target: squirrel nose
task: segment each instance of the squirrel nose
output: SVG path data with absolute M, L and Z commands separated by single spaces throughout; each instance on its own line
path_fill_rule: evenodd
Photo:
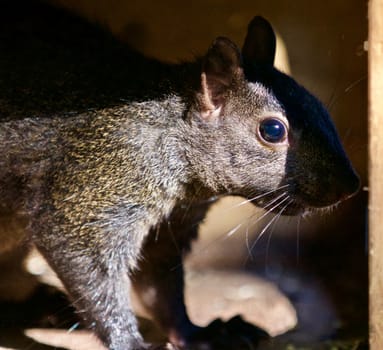
M 354 170 L 355 169 L 350 169 L 350 171 L 346 174 L 341 177 L 339 189 L 339 201 L 342 201 L 347 199 L 353 196 L 359 191 L 360 187 L 360 179 L 358 175 Z

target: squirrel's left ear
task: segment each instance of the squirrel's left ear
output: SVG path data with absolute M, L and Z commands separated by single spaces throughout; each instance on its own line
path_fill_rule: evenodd
M 222 37 L 218 37 L 212 44 L 203 60 L 201 78 L 201 90 L 198 95 L 199 111 L 202 118 L 206 121 L 214 121 L 220 114 L 221 108 L 225 102 L 226 94 L 229 89 L 233 88 L 238 78 L 243 76 L 243 72 L 241 66 L 241 58 L 239 50 L 229 39 Z
M 248 26 L 248 30 L 242 50 L 242 55 L 245 66 L 247 65 L 273 66 L 276 49 L 276 37 L 272 27 L 267 20 L 260 16 L 255 16 Z

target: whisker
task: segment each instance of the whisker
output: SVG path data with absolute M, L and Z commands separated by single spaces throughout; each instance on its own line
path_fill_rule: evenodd
M 286 191 L 279 196 L 275 198 L 266 205 L 263 209 L 267 209 L 267 211 L 260 216 L 252 223 L 253 225 L 261 220 L 265 217 L 270 214 L 272 214 L 272 211 L 282 204 L 283 203 L 289 198 L 289 196 Z M 268 208 L 268 207 L 276 202 L 280 199 L 284 197 L 282 196 L 287 196 L 271 208 Z
M 230 237 L 231 236 L 238 231 L 238 230 L 242 225 L 244 223 L 239 223 L 239 224 L 229 231 L 226 235 L 226 237 Z
M 273 190 L 269 191 L 266 192 L 256 196 L 249 199 L 249 201 L 253 201 L 263 197 L 270 194 L 274 193 L 282 189 L 286 188 L 290 186 L 289 184 L 284 184 L 286 185 L 283 185 Z
M 368 77 L 365 75 L 351 83 L 348 87 L 345 88 L 344 93 L 348 93 L 350 91 L 356 86 Z
M 273 232 L 274 232 L 277 221 L 280 219 L 283 213 L 289 205 L 293 203 L 294 201 L 292 198 L 278 213 L 276 216 L 277 218 L 272 226 L 267 242 L 266 250 L 265 265 L 267 269 L 269 258 L 269 252 L 270 244 Z
M 296 252 L 296 263 L 297 267 L 299 265 L 300 247 L 300 235 L 301 221 L 302 217 L 300 214 L 297 219 L 297 235 Z
M 334 99 L 336 99 L 336 89 L 337 91 L 336 87 L 331 94 L 327 103 L 325 103 L 325 106 L 329 111 L 333 103 Z
M 195 256 L 201 254 L 206 251 L 212 246 L 218 242 L 223 241 L 232 236 L 237 232 L 244 223 L 246 220 L 245 221 L 238 224 L 227 232 L 223 234 L 220 235 L 198 250 L 191 253 Z M 181 266 L 181 264 L 177 264 L 171 269 L 173 270 Z
M 252 252 L 254 248 L 259 241 L 263 236 L 266 231 L 270 226 L 277 218 L 277 216 L 273 216 L 271 219 L 262 230 L 258 235 L 256 239 L 251 246 L 249 252 L 252 257 Z
M 259 240 L 264 234 L 271 224 L 280 217 L 282 212 L 293 202 L 293 199 L 289 199 L 291 200 L 283 207 L 281 211 L 270 220 L 268 224 L 264 227 L 251 247 L 251 251 L 252 251 Z M 275 209 L 291 197 L 287 196 L 271 210 Z
M 278 216 L 278 219 L 274 220 L 274 223 L 271 228 L 267 241 L 266 247 L 265 262 L 265 267 L 266 275 L 269 275 L 268 271 L 269 261 L 269 255 L 271 240 L 272 236 L 274 232 L 275 228 L 277 222 L 280 217 L 280 213 Z
M 272 226 L 267 240 L 266 248 L 265 265 L 267 269 L 269 258 L 269 252 L 272 235 L 273 235 L 277 221 L 279 220 L 283 212 L 292 201 L 290 201 L 287 205 L 282 208 L 280 212 L 276 215 L 277 219 L 274 222 Z
M 244 205 L 245 204 L 253 202 L 253 201 L 261 198 L 276 192 L 289 186 L 289 184 L 285 184 L 285 185 L 279 187 L 273 190 L 268 191 L 261 194 L 256 195 L 256 196 L 249 199 L 245 199 L 245 200 L 230 207 L 226 209 L 227 211 L 230 210 L 237 208 Z
M 249 260 L 253 260 L 253 257 L 250 249 L 249 234 L 249 226 L 247 225 L 245 237 L 246 246 L 248 253 L 248 257 L 251 259 Z
M 244 222 L 248 222 L 253 217 L 253 213 L 251 216 L 246 219 L 242 222 L 238 224 L 227 232 L 219 236 L 200 249 L 193 252 L 193 255 L 197 254 L 201 254 L 206 251 L 212 246 L 218 242 L 226 239 L 234 235 L 242 226 Z M 259 217 L 254 221 L 252 223 L 253 225 L 259 221 L 272 212 L 276 208 L 283 203 L 289 198 L 287 192 L 284 192 L 278 196 L 270 201 L 264 208 L 268 208 L 276 202 L 280 200 L 280 202 L 275 205 Z M 173 267 L 173 269 L 180 267 L 179 265 Z M 248 226 L 247 228 L 247 237 L 248 235 Z
M 272 211 L 284 202 L 289 198 L 289 197 L 286 191 L 279 196 L 271 201 L 266 205 L 264 209 L 283 197 L 283 196 L 287 195 L 286 197 L 274 206 L 268 210 L 266 211 L 259 217 L 254 221 L 253 220 L 252 225 L 254 225 L 260 221 L 265 217 L 270 214 L 272 214 Z M 246 245 L 249 255 L 248 257 L 252 260 L 252 255 L 251 251 L 252 247 L 250 247 L 249 240 L 249 235 L 248 228 L 247 226 L 246 235 Z M 285 207 L 281 210 L 284 211 Z M 288 203 L 290 204 L 292 201 Z M 273 217 L 272 222 L 274 219 Z M 258 236 L 257 241 L 259 237 Z
M 344 89 L 343 94 L 340 94 L 337 98 L 333 99 L 333 100 L 329 106 L 328 107 L 329 112 L 341 98 L 345 95 L 349 93 L 352 89 L 368 77 L 365 75 L 360 78 L 354 81 L 348 86 Z

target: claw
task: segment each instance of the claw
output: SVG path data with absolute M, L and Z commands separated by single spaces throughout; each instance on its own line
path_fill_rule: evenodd
M 174 345 L 170 343 L 166 343 L 166 344 L 159 345 L 155 345 L 151 346 L 148 350 L 180 350 L 179 348 Z

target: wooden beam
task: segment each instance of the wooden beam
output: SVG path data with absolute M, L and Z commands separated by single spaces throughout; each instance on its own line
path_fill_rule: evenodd
M 383 350 L 383 0 L 369 0 L 369 30 L 368 47 L 369 57 L 368 61 L 369 75 L 369 188 L 369 226 L 370 238 L 369 246 L 370 306 L 370 350 Z

